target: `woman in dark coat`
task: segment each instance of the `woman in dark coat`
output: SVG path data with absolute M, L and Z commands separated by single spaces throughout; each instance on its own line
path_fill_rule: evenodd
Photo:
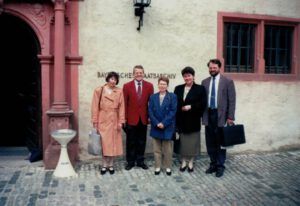
M 176 121 L 176 130 L 179 135 L 180 143 L 180 148 L 181 164 L 180 171 L 183 172 L 188 168 L 188 172 L 193 172 L 193 163 L 194 159 L 199 152 L 200 148 L 200 140 L 201 118 L 207 103 L 206 94 L 205 88 L 201 85 L 199 85 L 194 82 L 194 78 L 195 72 L 193 68 L 189 67 L 186 67 L 181 71 L 185 84 L 180 85 L 176 86 L 174 92 L 177 96 L 178 100 L 177 108 Z

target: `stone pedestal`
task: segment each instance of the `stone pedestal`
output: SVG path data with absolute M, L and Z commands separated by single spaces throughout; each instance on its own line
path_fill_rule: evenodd
M 56 166 L 59 158 L 60 152 L 60 145 L 57 141 L 52 138 L 50 134 L 54 131 L 60 129 L 67 129 L 71 128 L 71 120 L 73 113 L 73 111 L 71 110 L 63 112 L 53 111 L 49 110 L 47 113 L 49 117 L 50 121 L 49 122 L 49 143 L 46 148 L 44 154 L 44 161 L 45 169 L 54 169 Z M 78 158 L 78 135 L 68 144 L 67 148 L 69 157 L 72 164 L 74 166 L 76 161 Z

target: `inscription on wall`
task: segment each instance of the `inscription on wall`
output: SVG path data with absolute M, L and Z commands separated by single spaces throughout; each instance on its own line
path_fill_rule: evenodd
M 165 76 L 169 78 L 170 79 L 174 79 L 176 78 L 176 74 L 174 73 L 145 73 L 145 74 L 144 78 L 149 79 L 157 79 L 162 76 Z M 125 79 L 132 79 L 133 77 L 133 73 L 131 72 L 125 73 L 127 72 L 118 72 L 120 78 Z M 100 78 L 105 78 L 107 76 L 108 72 L 97 72 L 97 77 Z

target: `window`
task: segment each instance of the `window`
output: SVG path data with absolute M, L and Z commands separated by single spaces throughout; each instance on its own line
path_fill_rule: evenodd
M 217 51 L 217 58 L 219 58 L 224 66 L 221 69 L 226 75 L 234 79 L 265 81 L 276 80 L 280 81 L 285 80 L 300 81 L 300 18 L 296 18 L 280 17 L 265 15 L 224 12 L 218 12 Z
M 254 63 L 253 59 L 254 55 L 254 30 L 255 26 L 254 24 L 232 23 L 225 23 L 224 27 L 224 46 L 225 72 L 241 72 L 245 73 L 249 72 L 253 72 L 254 68 Z
M 264 51 L 265 63 L 265 73 L 286 74 L 291 73 L 291 54 L 292 46 L 291 48 L 292 34 L 293 28 L 291 27 L 277 26 L 266 25 L 265 28 L 265 47 Z

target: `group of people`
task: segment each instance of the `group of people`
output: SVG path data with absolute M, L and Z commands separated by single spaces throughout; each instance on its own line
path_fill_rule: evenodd
M 202 81 L 201 85 L 195 82 L 195 72 L 193 68 L 189 67 L 185 67 L 181 72 L 184 82 L 184 84 L 175 87 L 174 93 L 168 91 L 169 81 L 167 77 L 163 76 L 158 79 L 158 92 L 154 94 L 153 84 L 144 79 L 144 68 L 140 65 L 134 66 L 133 71 L 134 80 L 124 84 L 123 89 L 117 87 L 119 80 L 119 75 L 115 72 L 109 72 L 106 78 L 106 84 L 95 89 L 92 101 L 92 122 L 93 126 L 101 134 L 102 160 L 102 165 L 100 172 L 102 175 L 109 171 L 110 175 L 115 173 L 113 162 L 114 158 L 123 154 L 122 138 L 121 134 L 123 129 L 126 134 L 126 159 L 127 163 L 124 169 L 129 170 L 136 166 L 146 170 L 149 168 L 144 161 L 148 123 L 151 123 L 150 135 L 153 139 L 153 149 L 155 164 L 154 174 L 159 175 L 163 168 L 168 176 L 172 174 L 172 168 L 173 142 L 178 143 L 179 152 L 181 159 L 181 165 L 179 169 L 182 172 L 186 171 L 190 172 L 194 172 L 194 159 L 199 154 L 200 146 L 200 141 L 201 119 L 205 128 L 205 132 L 207 151 L 210 158 L 210 164 L 206 172 L 208 174 L 213 174 L 217 177 L 223 176 L 225 168 L 226 150 L 221 147 L 222 129 L 226 123 L 230 125 L 234 123 L 235 106 L 236 102 L 235 87 L 232 80 L 220 74 L 221 66 L 221 61 L 218 59 L 210 59 L 207 65 L 209 69 L 210 76 Z

